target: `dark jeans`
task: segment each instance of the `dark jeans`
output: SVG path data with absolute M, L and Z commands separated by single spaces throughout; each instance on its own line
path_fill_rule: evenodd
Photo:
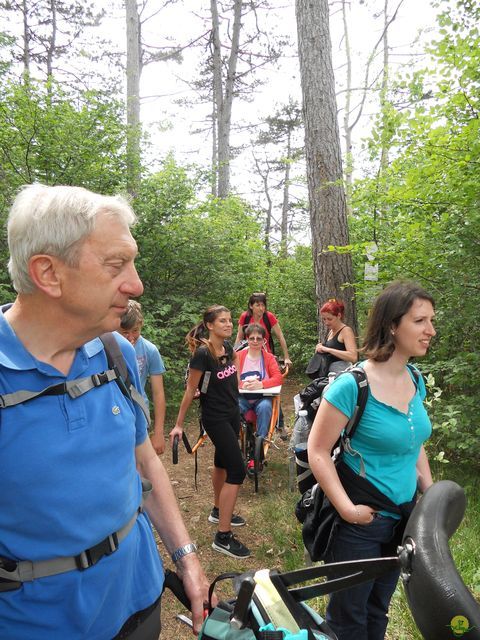
M 391 598 L 395 590 L 400 571 L 395 570 L 375 580 L 332 594 L 327 609 L 326 619 L 340 640 L 384 640 L 388 619 L 387 614 Z M 368 525 L 354 525 L 342 521 L 337 530 L 328 561 L 335 562 L 382 557 L 381 545 L 389 542 L 392 538 L 397 520 L 389 517 L 378 516 Z
M 256 415 L 256 424 L 257 434 L 265 438 L 268 434 L 272 413 L 272 399 L 267 397 L 257 399 L 253 401 L 249 401 L 246 397 L 239 396 L 239 405 L 241 413 L 245 415 L 249 410 L 253 410 Z

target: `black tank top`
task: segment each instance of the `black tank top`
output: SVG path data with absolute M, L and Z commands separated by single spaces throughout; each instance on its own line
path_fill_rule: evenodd
M 342 351 L 346 351 L 345 344 L 339 341 L 338 338 L 339 335 L 346 325 L 343 326 L 330 340 L 326 340 L 323 344 L 327 347 Z M 332 361 L 340 361 L 341 359 L 337 357 L 332 354 L 330 354 Z

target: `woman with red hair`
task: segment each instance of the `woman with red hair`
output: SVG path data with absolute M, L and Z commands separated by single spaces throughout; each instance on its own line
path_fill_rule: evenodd
M 358 354 L 356 340 L 353 331 L 344 321 L 344 303 L 337 299 L 330 299 L 320 308 L 320 313 L 323 323 L 329 331 L 324 342 L 319 342 L 316 346 L 316 352 L 329 354 L 330 364 L 329 370 L 337 373 L 345 368 L 351 363 L 357 362 Z

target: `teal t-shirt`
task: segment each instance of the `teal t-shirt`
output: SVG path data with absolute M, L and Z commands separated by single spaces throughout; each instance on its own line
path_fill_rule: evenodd
M 360 454 L 363 460 L 367 479 L 396 504 L 400 504 L 411 500 L 415 492 L 417 482 L 416 465 L 421 446 L 431 433 L 431 423 L 423 403 L 426 393 L 424 381 L 420 375 L 415 394 L 409 402 L 407 414 L 395 408 L 377 400 L 368 388 L 368 397 L 365 409 L 351 442 L 352 448 Z M 357 386 L 353 376 L 346 373 L 337 377 L 324 393 L 324 398 L 350 419 L 357 401 Z M 352 455 L 344 452 L 344 460 L 358 475 L 360 472 L 360 460 L 358 455 Z M 413 374 L 409 371 L 414 381 Z

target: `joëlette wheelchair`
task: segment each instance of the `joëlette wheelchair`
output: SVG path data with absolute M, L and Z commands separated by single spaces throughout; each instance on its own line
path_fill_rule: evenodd
M 281 386 L 258 390 L 251 392 L 241 390 L 238 392 L 246 397 L 250 394 L 271 398 L 272 402 L 272 413 L 269 428 L 265 437 L 260 436 L 257 432 L 256 425 L 256 412 L 252 409 L 241 415 L 241 419 L 239 439 L 241 450 L 246 464 L 247 476 L 254 480 L 254 490 L 258 493 L 259 483 L 259 477 L 264 469 L 269 448 L 273 441 L 274 435 L 279 423 Z M 280 359 L 279 364 L 283 379 L 288 375 L 288 367 Z
M 258 493 L 259 483 L 259 477 L 264 468 L 268 451 L 279 423 L 281 385 L 270 389 L 256 390 L 254 394 L 261 394 L 272 399 L 272 414 L 267 435 L 263 437 L 257 435 L 256 426 L 256 416 L 253 410 L 248 411 L 246 415 L 241 415 L 239 438 L 240 447 L 246 464 L 247 476 L 254 480 L 254 490 Z M 196 454 L 207 438 L 207 434 L 202 424 L 201 418 L 199 418 L 200 431 L 196 443 L 191 446 L 184 431 L 181 439 L 188 454 L 195 455 L 195 486 L 198 487 L 196 482 L 198 467 Z M 177 435 L 174 440 L 172 450 L 173 464 L 178 464 L 178 450 L 179 440 Z M 288 375 L 288 367 L 280 359 L 279 364 L 283 379 Z
M 453 561 L 448 542 L 462 520 L 465 511 L 466 499 L 463 489 L 456 483 L 447 480 L 436 483 L 428 489 L 416 506 L 408 522 L 401 545 L 393 557 L 326 564 L 284 573 L 274 570 L 266 570 L 238 575 L 228 574 L 233 580 L 236 597 L 221 602 L 214 608 L 210 607 L 199 638 L 203 640 L 260 640 L 289 637 L 278 633 L 274 620 L 281 620 L 281 626 L 293 635 L 305 629 L 308 640 L 336 640 L 336 636 L 323 619 L 304 602 L 309 599 L 351 587 L 379 576 L 395 567 L 399 567 L 408 603 L 417 626 L 425 640 L 450 640 L 454 638 L 480 640 L 480 606 L 464 583 Z M 188 602 L 177 574 L 169 573 L 166 578 L 166 584 L 188 608 Z M 266 590 L 266 579 L 274 587 Z M 185 623 L 189 618 L 179 616 Z

